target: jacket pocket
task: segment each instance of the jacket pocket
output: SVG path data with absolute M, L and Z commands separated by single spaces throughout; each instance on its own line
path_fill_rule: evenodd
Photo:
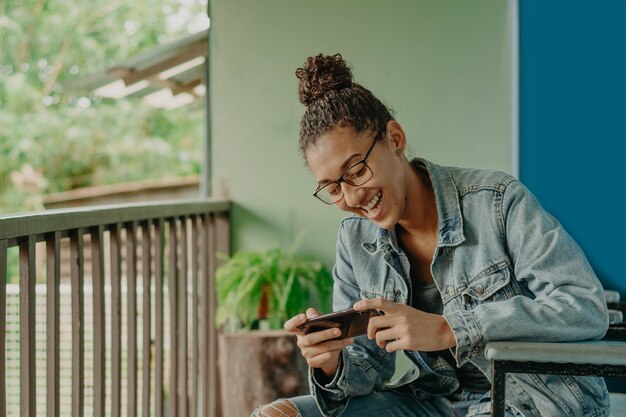
M 360 289 L 360 299 L 368 299 L 381 298 L 392 301 L 397 302 L 402 302 L 402 299 L 400 290 L 371 291 Z
M 483 270 L 472 279 L 462 293 L 463 299 L 465 303 L 471 306 L 488 302 L 504 300 L 513 297 L 515 294 L 510 285 L 511 281 L 511 275 L 509 267 L 510 263 L 508 260 L 493 265 Z

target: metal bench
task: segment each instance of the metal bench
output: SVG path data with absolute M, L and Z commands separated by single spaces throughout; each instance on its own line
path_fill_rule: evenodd
M 610 376 L 626 376 L 626 324 L 623 320 L 626 303 L 620 301 L 619 293 L 607 291 L 607 304 L 611 312 L 609 331 L 603 340 L 561 343 L 529 342 L 509 342 L 505 341 L 488 343 L 485 348 L 485 356 L 492 361 L 492 417 L 503 417 L 505 407 L 506 373 L 521 373 Z M 611 393 L 611 416 L 626 416 L 626 395 Z

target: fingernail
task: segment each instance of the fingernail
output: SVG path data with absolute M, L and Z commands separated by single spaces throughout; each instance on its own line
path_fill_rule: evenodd
M 339 329 L 335 329 L 333 332 L 333 335 L 338 336 L 342 333 L 341 332 Z

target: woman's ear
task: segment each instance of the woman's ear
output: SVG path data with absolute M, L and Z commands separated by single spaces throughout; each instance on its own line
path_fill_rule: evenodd
M 393 148 L 395 148 L 395 151 L 398 156 L 403 155 L 404 151 L 406 147 L 406 136 L 401 126 L 398 122 L 394 120 L 390 120 L 386 126 L 386 136 L 389 142 L 389 145 Z

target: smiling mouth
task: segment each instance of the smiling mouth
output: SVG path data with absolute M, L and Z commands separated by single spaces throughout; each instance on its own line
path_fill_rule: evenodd
M 368 204 L 362 207 L 363 210 L 367 212 L 368 216 L 376 212 L 380 206 L 380 202 L 382 197 L 382 193 L 380 190 L 369 202 Z

